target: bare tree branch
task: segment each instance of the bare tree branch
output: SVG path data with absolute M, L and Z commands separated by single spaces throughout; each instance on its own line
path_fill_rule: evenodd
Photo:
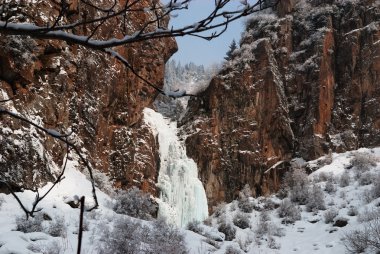
M 41 127 L 25 117 L 19 115 L 9 111 L 3 108 L 0 108 L 0 115 L 7 115 L 13 118 L 17 119 L 30 125 L 50 136 L 54 138 L 59 140 L 67 145 L 67 149 L 72 149 L 78 156 L 80 160 L 88 170 L 92 187 L 92 194 L 95 204 L 92 208 L 88 209 L 90 211 L 97 208 L 98 206 L 98 202 L 96 192 L 95 183 L 93 175 L 93 171 L 91 166 L 89 162 L 84 156 L 76 145 L 68 140 L 67 138 L 69 134 L 60 134 L 57 132 L 50 129 L 48 129 Z M 66 157 L 65 167 L 67 162 L 67 158 Z M 45 194 L 43 198 L 46 196 Z

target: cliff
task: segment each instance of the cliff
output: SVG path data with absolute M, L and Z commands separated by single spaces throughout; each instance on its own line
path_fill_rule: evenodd
M 53 129 L 63 133 L 74 132 L 69 138 L 78 145 L 91 164 L 98 172 L 107 173 L 110 181 L 120 188 L 136 185 L 145 190 L 156 194 L 155 186 L 159 161 L 157 143 L 150 129 L 142 120 L 142 109 L 152 104 L 157 94 L 155 90 L 140 80 L 120 62 L 102 53 L 60 41 L 48 40 L 36 40 L 28 37 L 12 36 L 0 36 L 0 100 L 14 97 L 14 101 L 0 104 L 0 106 L 24 116 L 45 128 Z M 33 127 L 7 116 L 0 116 L 0 169 L 16 187 L 29 188 L 33 189 L 52 179 L 62 165 L 66 150 L 64 145 L 38 131 Z M 165 62 L 178 49 L 173 38 L 143 42 L 118 48 L 118 52 L 127 59 L 141 76 L 162 87 Z M 57 15 L 60 5 L 54 1 L 11 2 L 7 6 L 16 12 L 15 19 L 24 22 L 33 22 L 39 25 L 45 24 L 52 16 Z M 98 29 L 94 38 L 112 37 L 120 38 L 124 23 L 117 18 L 108 20 Z M 98 10 L 89 6 L 84 6 L 75 0 L 67 2 L 69 11 L 65 19 L 75 19 L 85 16 L 89 19 L 95 17 Z M 138 29 L 151 13 L 147 12 L 136 12 L 130 18 L 126 27 L 132 31 Z M 85 24 L 74 32 L 88 36 L 95 27 Z M 105 0 L 96 2 L 104 7 L 112 5 L 114 1 Z M 147 6 L 149 1 L 139 1 L 136 8 Z M 96 174 L 98 185 L 102 184 L 102 174 Z M 117 3 L 123 6 L 123 0 Z
M 283 1 L 273 13 L 255 15 L 248 20 L 246 31 L 240 40 L 240 49 L 234 51 L 232 60 L 226 63 L 221 71 L 211 82 L 207 90 L 198 97 L 190 99 L 188 112 L 182 123 L 183 134 L 187 135 L 186 142 L 188 155 L 196 161 L 201 171 L 200 175 L 205 187 L 210 206 L 215 205 L 222 201 L 232 201 L 245 184 L 249 184 L 256 195 L 268 193 L 279 188 L 279 181 L 291 158 L 298 156 L 310 161 L 331 151 L 341 152 L 354 149 L 380 145 L 380 31 L 379 27 L 380 13 L 380 1 L 318 1 L 290 0 Z

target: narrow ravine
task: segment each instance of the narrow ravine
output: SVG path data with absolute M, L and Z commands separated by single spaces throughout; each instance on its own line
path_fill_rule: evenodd
M 207 200 L 204 188 L 201 182 L 198 178 L 198 169 L 196 163 L 191 159 L 187 157 L 185 148 L 178 139 L 177 132 L 176 122 L 172 122 L 153 110 L 146 108 L 144 111 L 144 118 L 146 123 L 150 125 L 153 130 L 158 137 L 160 158 L 160 167 L 158 179 L 158 186 L 160 190 L 159 205 L 159 217 L 166 217 L 169 222 L 181 227 L 185 226 L 192 221 L 203 221 L 208 215 L 208 209 Z

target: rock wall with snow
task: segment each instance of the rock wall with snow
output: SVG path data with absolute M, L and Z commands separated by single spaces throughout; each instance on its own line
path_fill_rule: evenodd
M 200 174 L 205 186 L 210 206 L 235 198 L 244 185 L 248 183 L 256 195 L 267 193 L 278 188 L 281 175 L 286 167 L 286 163 L 279 163 L 294 157 L 302 157 L 307 160 L 314 159 L 332 150 L 339 152 L 365 147 L 380 145 L 380 1 L 322 1 L 292 0 L 282 2 L 275 13 L 253 15 L 247 22 L 247 28 L 240 41 L 240 49 L 233 52 L 233 59 L 225 64 L 221 72 L 214 78 L 206 91 L 199 97 L 190 99 L 188 113 L 182 123 L 184 132 L 187 136 L 186 142 L 188 155 L 195 160 L 201 170 Z
M 140 80 L 120 62 L 100 52 L 64 42 L 51 40 L 36 40 L 26 37 L 2 35 L 0 39 L 0 100 L 14 97 L 13 101 L 0 104 L 0 106 L 24 116 L 43 127 L 53 129 L 63 133 L 74 131 L 70 138 L 77 143 L 94 168 L 108 174 L 112 182 L 118 187 L 127 187 L 134 185 L 156 194 L 157 171 L 159 162 L 157 142 L 150 129 L 142 120 L 142 109 L 152 104 L 157 94 L 155 90 Z M 15 187 L 34 188 L 40 184 L 53 179 L 54 174 L 61 165 L 66 149 L 64 145 L 38 131 L 27 124 L 3 115 L 0 119 L 0 170 Z M 178 49 L 173 38 L 158 39 L 117 48 L 116 50 L 129 61 L 140 75 L 158 86 L 163 87 L 164 68 L 166 60 Z M 32 22 L 38 25 L 46 24 L 53 15 L 57 16 L 61 3 L 54 1 L 3 1 L 5 5 L 15 11 L 16 15 L 10 21 Z M 137 30 L 151 12 L 133 12 L 129 18 L 129 24 L 124 24 L 120 19 L 111 19 L 98 29 L 93 38 L 114 37 L 119 38 L 123 29 Z M 75 20 L 79 17 L 91 19 L 96 16 L 97 10 L 73 0 L 67 2 L 69 11 L 63 18 L 69 20 Z M 89 35 L 95 27 L 85 24 L 74 31 L 78 34 Z M 96 1 L 102 7 L 112 6 L 113 0 Z M 144 0 L 137 3 L 136 8 L 147 6 L 149 1 Z M 116 2 L 122 6 L 125 1 Z

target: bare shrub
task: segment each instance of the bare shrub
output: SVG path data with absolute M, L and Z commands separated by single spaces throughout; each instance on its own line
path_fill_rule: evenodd
M 367 204 L 373 201 L 375 197 L 373 189 L 373 186 L 372 189 L 368 190 L 370 189 L 364 189 L 361 194 L 361 199 Z
M 284 199 L 280 204 L 279 208 L 277 210 L 278 216 L 281 218 L 283 218 L 283 222 L 286 224 L 293 223 L 296 221 L 301 219 L 301 215 L 300 210 L 297 206 L 288 199 Z
M 345 187 L 350 185 L 350 179 L 351 181 L 350 175 L 348 171 L 344 171 L 344 172 L 341 176 L 339 180 L 339 183 L 340 187 Z
M 358 209 L 354 206 L 350 206 L 347 213 L 348 216 L 354 216 L 358 215 Z
M 149 227 L 144 225 L 139 222 L 135 222 L 128 218 L 123 217 L 116 220 L 113 224 L 112 229 L 106 227 L 101 234 L 100 240 L 98 244 L 99 252 L 101 254 L 135 254 L 146 253 L 151 254 L 155 253 L 160 254 L 185 254 L 187 251 L 183 236 L 175 227 L 168 225 L 164 220 L 158 220 L 153 223 L 153 226 Z
M 225 254 L 240 254 L 242 253 L 241 249 L 238 248 L 234 246 L 230 245 L 226 247 L 226 249 Z
M 245 199 L 240 199 L 238 202 L 238 206 L 241 211 L 245 213 L 250 213 L 254 210 L 255 206 L 255 204 L 248 199 L 250 198 L 243 198 Z
M 380 253 L 380 221 L 379 216 L 375 219 L 365 223 L 362 229 L 355 230 L 347 233 L 344 235 L 343 244 L 345 245 L 346 249 L 349 253 L 363 253 L 367 251 L 370 253 Z
M 187 226 L 187 229 L 198 234 L 202 234 L 203 232 L 203 230 L 201 226 L 200 227 L 201 223 L 198 221 L 191 221 L 193 222 L 189 222 Z
M 325 189 L 324 189 L 327 193 L 331 194 L 336 192 L 336 188 L 334 184 L 333 180 L 328 180 L 325 185 Z
M 324 218 L 324 222 L 327 224 L 334 222 L 334 220 L 338 214 L 338 212 L 335 208 L 332 208 L 328 209 L 328 210 L 324 212 L 323 216 Z
M 286 188 L 289 192 L 291 201 L 301 204 L 306 204 L 308 196 L 308 191 L 310 184 L 310 180 L 309 182 L 308 176 L 303 169 L 298 168 L 294 168 L 291 172 L 286 173 L 284 179 L 283 183 L 285 190 Z
M 227 203 L 223 202 L 221 203 L 215 207 L 213 209 L 214 213 L 213 211 L 213 215 L 217 218 L 225 214 L 226 212 L 226 204 Z
M 375 178 L 373 182 L 373 185 L 371 191 L 374 198 L 376 198 L 380 197 L 380 174 L 378 173 Z
M 38 213 L 35 217 L 29 217 L 27 220 L 25 216 L 17 216 L 15 220 L 16 224 L 16 231 L 20 231 L 25 233 L 38 232 L 42 232 L 43 230 L 42 221 L 43 223 L 43 218 L 42 214 Z
M 312 188 L 311 189 L 308 200 L 307 201 L 306 207 L 307 211 L 312 212 L 310 211 L 325 210 L 326 208 L 324 198 L 324 194 L 320 186 L 315 184 L 314 184 Z
M 154 222 L 154 228 L 147 238 L 147 242 L 150 246 L 149 250 L 144 253 L 165 254 L 183 254 L 188 253 L 186 245 L 183 234 L 174 226 L 167 223 L 165 220 L 159 219 Z
M 373 178 L 374 177 L 372 173 L 368 171 L 364 172 L 360 175 L 360 176 L 358 180 L 359 185 L 364 186 L 362 185 L 367 185 L 372 184 Z
M 48 230 L 48 234 L 49 234 L 54 237 L 66 237 L 67 229 L 64 217 L 56 217 L 50 224 Z
M 115 203 L 113 209 L 116 213 L 123 214 L 138 218 L 147 220 L 152 219 L 153 215 L 157 212 L 157 203 L 153 202 L 149 195 L 143 192 L 135 187 L 133 187 L 126 191 L 123 190 L 119 191 L 115 197 Z
M 250 224 L 250 216 L 248 214 L 244 214 L 244 213 L 239 212 L 237 213 L 236 213 L 233 219 L 233 221 L 234 225 L 238 227 L 243 229 L 248 228 L 249 228 Z
M 5 202 L 4 197 L 0 196 L 0 210 L 2 206 L 4 202 Z
M 33 243 L 28 246 L 27 249 L 35 253 L 52 254 L 59 254 L 64 253 L 64 250 L 61 244 L 56 240 L 44 244 L 40 243 Z
M 232 224 L 225 221 L 223 221 L 218 227 L 218 231 L 221 232 L 225 234 L 225 240 L 227 241 L 231 241 L 235 238 L 236 232 L 236 230 Z
M 376 210 L 376 208 L 369 210 L 366 206 L 364 210 L 364 211 L 358 214 L 357 220 L 361 223 L 368 222 L 373 220 L 380 219 L 380 210 L 378 207 Z
M 358 171 L 363 172 L 367 171 L 372 168 L 376 166 L 376 159 L 373 155 L 368 153 L 356 152 L 357 153 L 353 153 L 353 156 L 350 161 L 351 166 L 357 170 Z
M 268 236 L 268 240 L 267 244 L 268 248 L 273 249 L 280 249 L 281 247 L 281 245 L 280 244 L 276 242 L 275 238 L 271 236 Z

